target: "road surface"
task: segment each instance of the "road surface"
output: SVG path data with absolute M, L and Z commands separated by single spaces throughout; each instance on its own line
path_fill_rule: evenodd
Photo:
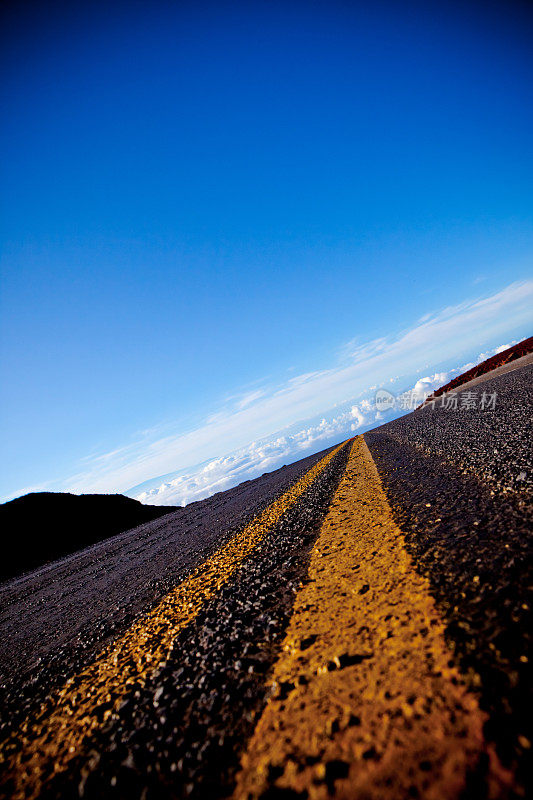
M 12 797 L 215 798 L 436 798 L 524 798 L 530 785 L 531 727 L 530 691 L 532 559 L 531 449 L 532 365 L 489 378 L 474 388 L 497 397 L 493 408 L 444 408 L 437 403 L 317 455 L 121 535 L 2 587 L 1 648 L 4 717 L 0 734 L 4 793 Z

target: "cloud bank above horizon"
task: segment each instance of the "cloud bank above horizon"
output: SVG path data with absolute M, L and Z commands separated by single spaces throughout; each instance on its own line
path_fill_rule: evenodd
M 250 480 L 306 455 L 368 429 L 408 412 L 382 412 L 377 410 L 373 401 L 368 397 L 331 419 L 322 418 L 319 423 L 292 433 L 251 443 L 246 447 L 226 456 L 214 459 L 187 472 L 169 476 L 158 485 L 140 491 L 141 486 L 127 493 L 143 503 L 159 505 L 185 505 L 233 487 L 246 480 Z M 514 340 L 479 355 L 472 361 L 444 372 L 438 372 L 421 378 L 405 392 L 413 406 L 417 407 L 436 389 L 477 364 L 515 344 Z
M 493 295 L 475 299 L 425 315 L 409 328 L 394 335 L 380 337 L 367 342 L 350 341 L 331 357 L 331 366 L 238 392 L 222 401 L 202 423 L 188 431 L 175 430 L 171 425 L 160 425 L 143 432 L 129 444 L 111 451 L 84 459 L 78 472 L 65 480 L 32 489 L 50 489 L 77 492 L 123 492 L 146 503 L 182 505 L 206 497 L 354 435 L 389 419 L 376 412 L 372 399 L 377 388 L 385 387 L 397 392 L 411 390 L 422 395 L 443 384 L 450 378 L 507 346 L 532 323 L 533 280 L 511 284 Z

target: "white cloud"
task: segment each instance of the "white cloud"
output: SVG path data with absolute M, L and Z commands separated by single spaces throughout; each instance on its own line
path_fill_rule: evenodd
M 230 455 L 212 460 L 200 467 L 174 477 L 144 491 L 135 493 L 135 498 L 145 503 L 161 505 L 183 505 L 207 497 L 279 467 L 284 463 L 296 460 L 305 452 L 311 451 L 356 434 L 359 429 L 366 429 L 376 423 L 381 424 L 388 417 L 384 412 L 377 412 L 372 398 L 366 397 L 346 411 L 330 419 L 322 418 L 319 423 L 290 434 L 281 435 L 259 442 L 255 442 Z M 468 363 L 450 370 L 438 372 L 419 379 L 409 391 L 412 407 L 417 407 L 436 389 L 448 383 L 452 378 L 493 355 L 502 352 L 516 342 L 497 347 L 479 356 L 475 363 Z M 373 394 L 377 387 L 373 386 L 367 390 Z
M 422 403 L 434 390 L 446 384 L 450 379 L 452 372 L 456 372 L 459 373 L 459 370 L 453 370 L 449 372 L 440 372 L 430 376 L 423 377 L 417 381 L 410 391 L 411 391 L 414 403 L 418 404 Z
M 328 437 L 342 437 L 372 422 L 363 403 L 353 406 L 354 399 L 369 393 L 371 385 L 382 386 L 393 376 L 415 376 L 422 362 L 437 365 L 469 355 L 481 342 L 508 337 L 530 322 L 533 302 L 533 280 L 511 285 L 494 295 L 464 303 L 421 318 L 417 324 L 396 336 L 380 337 L 367 343 L 353 342 L 344 348 L 344 358 L 340 364 L 332 353 L 335 366 L 286 379 L 269 390 L 256 388 L 217 409 L 200 425 L 188 431 L 157 428 L 145 432 L 130 443 L 85 461 L 78 472 L 54 488 L 75 491 L 125 491 L 153 476 L 181 473 L 189 482 L 187 491 L 191 497 L 227 484 L 227 475 L 244 475 L 282 458 L 290 458 L 308 447 L 328 441 Z M 205 475 L 220 476 L 215 480 L 199 479 L 191 466 L 208 460 L 213 466 Z M 418 380 L 430 382 L 438 379 L 430 375 Z M 252 440 L 259 443 L 257 452 L 250 449 Z M 232 452 L 234 461 L 226 461 L 228 452 Z M 343 409 L 340 414 L 330 411 L 335 407 Z M 204 482 L 203 488 L 194 481 Z
M 50 483 L 42 483 L 38 484 L 26 486 L 20 489 L 15 496 L 16 497 L 20 497 L 32 493 L 46 492 L 53 491 Z M 14 499 L 14 497 L 11 493 L 11 495 L 0 496 L 0 503 L 4 503 Z
M 505 344 L 501 345 L 488 352 L 480 353 L 476 361 L 472 366 L 474 366 L 486 360 L 492 356 L 503 352 L 509 348 L 513 345 L 517 343 L 517 340 L 513 340 Z
M 517 342 L 514 340 L 506 344 L 500 345 L 484 353 L 479 354 L 475 361 L 466 363 L 459 367 L 443 372 L 437 372 L 419 379 L 409 391 L 413 399 L 413 403 L 415 406 L 423 402 L 432 392 L 448 383 L 455 377 L 462 374 L 496 354 L 503 352 Z
M 265 391 L 260 389 L 247 393 L 236 402 L 236 407 L 239 409 L 243 409 L 251 405 L 259 399 L 265 395 Z
M 326 447 L 332 441 L 350 437 L 359 428 L 375 418 L 375 414 L 364 415 L 358 406 L 356 404 L 350 409 L 329 420 L 323 418 L 318 424 L 267 440 L 251 443 L 246 447 L 226 456 L 214 459 L 198 468 L 178 475 L 144 491 L 135 493 L 135 497 L 142 502 L 159 505 L 182 505 L 201 499 L 277 468 L 284 463 L 296 460 L 306 452 Z M 372 405 L 366 400 L 366 408 L 369 413 Z

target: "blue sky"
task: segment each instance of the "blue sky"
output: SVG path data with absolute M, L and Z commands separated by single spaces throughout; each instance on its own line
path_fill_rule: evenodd
M 2 61 L 1 186 L 1 432 L 3 471 L 0 494 L 5 500 L 33 488 L 116 491 L 229 454 L 256 441 L 279 440 L 279 430 L 308 430 L 353 406 L 356 395 L 399 374 L 406 387 L 422 373 L 455 368 L 504 343 L 531 334 L 530 280 L 533 270 L 533 62 L 530 49 L 532 23 L 526 4 L 340 3 L 95 3 L 89 4 L 6 4 Z M 398 360 L 367 361 L 385 343 Z M 276 451 L 278 460 L 301 452 L 286 445 Z M 421 337 L 418 351 L 405 336 Z

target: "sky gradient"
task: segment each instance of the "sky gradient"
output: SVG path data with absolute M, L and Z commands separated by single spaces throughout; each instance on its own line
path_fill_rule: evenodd
M 34 488 L 116 491 L 220 457 L 291 426 L 303 430 L 335 417 L 334 404 L 351 409 L 358 394 L 401 373 L 405 388 L 427 369 L 453 369 L 500 345 L 531 333 L 531 279 L 533 272 L 533 72 L 531 15 L 526 4 L 317 3 L 95 3 L 87 4 L 6 3 L 3 13 L 1 163 L 1 431 L 3 471 L 0 495 L 4 500 Z M 400 360 L 367 361 L 384 343 Z M 404 336 L 423 327 L 418 351 Z M 442 314 L 453 320 L 443 337 Z M 425 314 L 437 327 L 423 328 Z M 308 388 L 291 395 L 294 383 Z M 289 459 L 299 448 L 275 457 Z

